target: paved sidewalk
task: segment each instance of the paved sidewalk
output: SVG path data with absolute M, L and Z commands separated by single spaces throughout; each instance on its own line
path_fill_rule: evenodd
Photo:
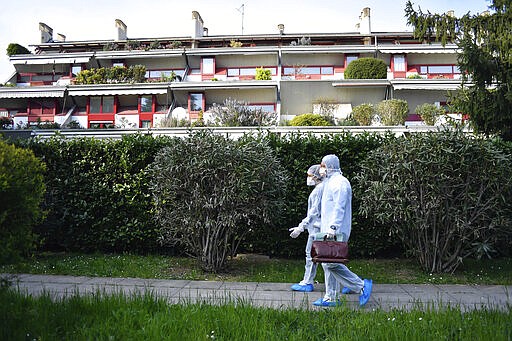
M 314 307 L 311 303 L 324 295 L 324 284 L 316 284 L 314 292 L 306 293 L 290 291 L 291 284 L 276 283 L 203 281 L 121 278 L 18 274 L 0 274 L 0 278 L 8 278 L 12 286 L 24 293 L 36 296 L 46 292 L 55 298 L 68 297 L 77 294 L 84 295 L 98 292 L 108 294 L 118 292 L 129 294 L 151 292 L 161 297 L 165 297 L 170 303 L 202 302 L 216 304 L 231 302 L 252 304 L 256 306 L 278 308 L 325 309 L 331 309 Z M 414 308 L 427 309 L 437 309 L 441 307 L 457 307 L 464 311 L 475 309 L 509 310 L 512 306 L 512 286 L 494 285 L 486 286 L 464 285 L 444 285 L 386 284 L 374 283 L 371 299 L 363 309 L 369 310 L 376 309 L 390 310 L 394 308 L 409 310 Z M 358 295 L 343 295 L 345 305 L 359 310 Z

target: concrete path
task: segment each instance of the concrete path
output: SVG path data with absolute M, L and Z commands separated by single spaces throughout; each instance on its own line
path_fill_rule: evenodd
M 324 284 L 316 284 L 314 292 L 306 293 L 290 291 L 291 284 L 276 283 L 202 281 L 123 278 L 18 274 L 0 274 L 0 278 L 6 278 L 11 282 L 11 286 L 24 293 L 36 296 L 46 292 L 56 299 L 79 294 L 103 293 L 108 294 L 118 292 L 129 294 L 151 292 L 175 304 L 191 302 L 202 302 L 216 304 L 231 302 L 250 304 L 261 307 L 315 309 L 331 309 L 314 307 L 311 303 L 324 295 Z M 443 307 L 455 307 L 464 311 L 475 309 L 510 310 L 512 306 L 512 286 L 495 285 L 483 286 L 470 285 L 398 284 L 386 284 L 374 283 L 371 299 L 363 309 L 370 310 L 377 309 L 390 310 L 395 308 L 409 310 L 414 308 L 425 309 L 437 309 Z M 359 310 L 358 295 L 343 295 L 344 305 Z

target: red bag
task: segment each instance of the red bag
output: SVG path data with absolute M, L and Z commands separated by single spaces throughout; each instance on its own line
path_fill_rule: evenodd
M 311 256 L 314 263 L 346 263 L 349 261 L 348 256 L 348 242 L 340 242 L 336 241 L 336 235 L 333 240 L 327 240 L 326 235 L 323 240 L 316 240 L 312 242 Z

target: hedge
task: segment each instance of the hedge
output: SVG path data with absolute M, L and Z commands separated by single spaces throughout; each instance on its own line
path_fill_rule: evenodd
M 39 234 L 44 249 L 52 250 L 116 252 L 125 251 L 145 253 L 156 252 L 179 253 L 174 248 L 161 246 L 157 240 L 160 233 L 155 217 L 148 172 L 156 154 L 164 147 L 172 145 L 177 138 L 159 137 L 144 135 L 128 135 L 119 140 L 70 139 L 54 138 L 44 141 L 16 142 L 31 148 L 36 156 L 46 163 L 47 171 L 45 177 L 47 191 L 43 206 L 48 212 L 47 219 L 34 230 Z M 295 226 L 304 218 L 307 208 L 307 199 L 311 188 L 305 185 L 306 171 L 310 165 L 319 163 L 324 155 L 334 153 L 340 157 L 342 171 L 353 184 L 353 231 L 351 235 L 351 257 L 375 257 L 400 256 L 404 254 L 399 239 L 390 236 L 390 227 L 377 224 L 360 214 L 360 196 L 366 188 L 366 184 L 357 183 L 355 175 L 360 172 L 362 163 L 370 152 L 397 138 L 392 135 L 364 134 L 329 134 L 319 137 L 303 133 L 281 136 L 275 133 L 259 133 L 245 138 L 266 139 L 289 176 L 283 208 L 274 214 L 275 221 L 252 229 L 240 246 L 239 252 L 251 252 L 278 257 L 303 257 L 306 238 L 306 233 L 295 239 L 290 238 L 288 229 Z M 504 236 L 499 249 L 510 249 L 511 236 Z M 496 142 L 496 146 L 510 154 L 512 148 L 511 144 Z
M 96 140 L 88 138 L 68 140 L 56 137 L 46 141 L 29 141 L 24 144 L 46 163 L 48 171 L 45 180 L 48 190 L 45 200 L 45 207 L 48 211 L 48 218 L 35 229 L 42 236 L 43 248 L 51 250 L 118 252 L 122 251 L 141 252 L 163 252 L 176 253 L 176 250 L 161 247 L 157 241 L 159 231 L 154 219 L 147 169 L 160 149 L 173 143 L 173 138 L 138 135 L 128 135 L 119 140 Z M 376 148 L 388 138 L 374 134 L 352 135 L 348 133 L 318 137 L 299 133 L 284 137 L 271 133 L 251 137 L 257 139 L 267 139 L 291 177 L 285 207 L 282 212 L 275 212 L 276 222 L 253 229 L 239 248 L 244 252 L 252 252 L 282 257 L 302 256 L 306 235 L 294 240 L 289 237 L 288 228 L 296 226 L 306 214 L 308 194 L 311 189 L 305 185 L 305 172 L 310 165 L 318 163 L 325 154 L 335 153 L 341 158 L 343 172 L 350 178 L 358 171 L 358 164 L 370 150 Z M 388 230 L 383 227 L 376 227 L 371 223 L 357 217 L 357 191 L 354 198 L 354 218 L 352 238 L 352 253 L 354 257 L 380 255 L 395 252 L 397 244 L 387 240 Z

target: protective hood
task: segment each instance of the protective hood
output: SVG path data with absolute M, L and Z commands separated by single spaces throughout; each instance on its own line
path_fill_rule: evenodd
M 330 154 L 323 157 L 322 162 L 326 166 L 327 172 L 327 176 L 328 176 L 334 173 L 341 173 L 340 166 L 339 158 L 335 155 L 334 154 Z
M 322 178 L 319 172 L 320 168 L 320 165 L 313 165 L 308 169 L 307 174 L 311 174 L 319 180 L 320 180 L 321 182 Z

